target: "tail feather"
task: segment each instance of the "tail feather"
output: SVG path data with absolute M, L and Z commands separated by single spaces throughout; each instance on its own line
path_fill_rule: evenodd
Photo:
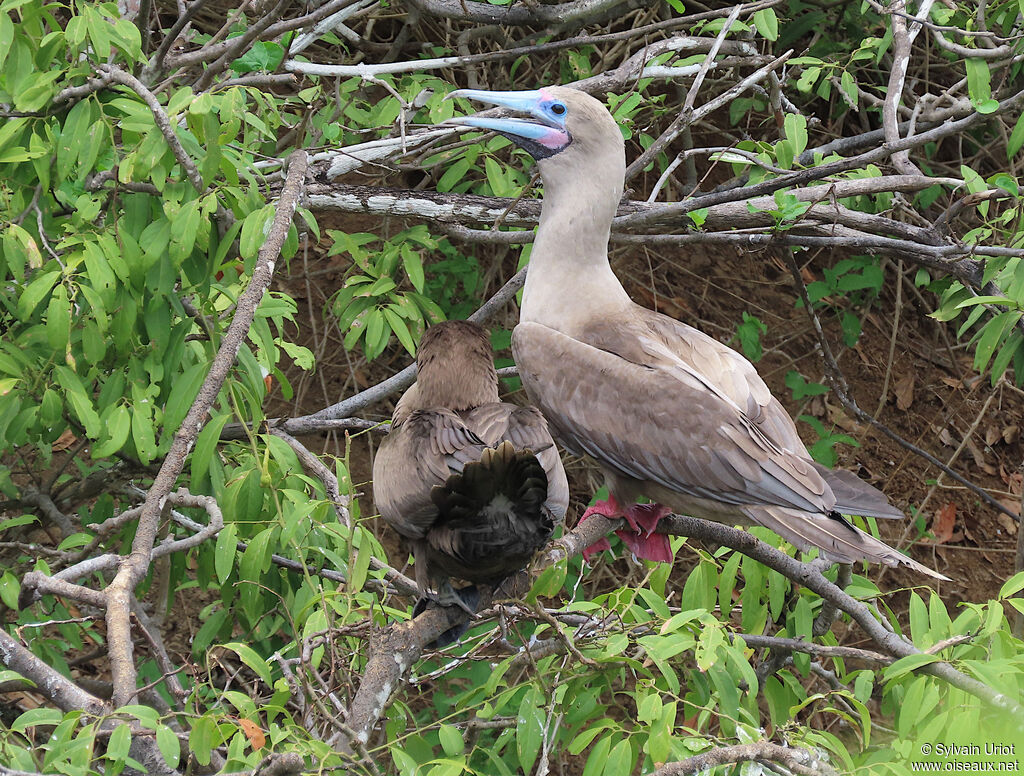
M 513 444 L 507 441 L 494 448 L 485 449 L 477 461 L 467 463 L 461 473 L 451 475 L 443 486 L 432 488 L 431 497 L 439 512 L 437 520 L 426 537 L 433 566 L 449 575 L 475 582 L 495 582 L 524 567 L 549 538 L 554 529 L 554 519 L 545 506 L 547 495 L 547 476 L 537 457 L 530 450 L 517 450 Z
M 745 513 L 756 523 L 772 530 L 803 551 L 815 546 L 829 559 L 844 563 L 866 561 L 893 566 L 904 566 L 918 572 L 947 582 L 949 578 L 933 570 L 846 522 L 825 515 L 809 513 L 778 507 L 752 507 L 745 508 Z M 855 514 L 863 514 L 856 510 L 850 510 Z
M 490 509 L 507 509 L 523 518 L 538 518 L 547 495 L 547 476 L 536 456 L 529 450 L 517 450 L 511 442 L 506 441 L 494 448 L 485 448 L 478 461 L 467 463 L 462 472 L 451 476 L 444 485 L 433 489 L 431 496 L 433 501 L 443 515 L 454 521 L 475 520 Z
M 852 472 L 839 469 L 833 470 L 815 462 L 814 467 L 827 482 L 836 498 L 836 510 L 842 513 L 885 519 L 901 519 L 906 516 L 902 511 L 893 506 L 882 492 L 862 480 Z

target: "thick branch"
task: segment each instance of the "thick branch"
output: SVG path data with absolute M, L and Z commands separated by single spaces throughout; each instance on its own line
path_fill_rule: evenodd
M 423 14 L 456 21 L 517 26 L 530 25 L 564 25 L 574 23 L 591 23 L 600 21 L 614 14 L 621 15 L 633 10 L 650 4 L 650 0 L 577 0 L 549 5 L 537 4 L 514 4 L 503 6 L 481 2 L 454 0 L 404 0 L 408 5 Z
M 267 239 L 260 250 L 250 283 L 237 302 L 235 314 L 196 398 L 173 441 L 142 508 L 132 549 L 107 591 L 107 624 L 114 692 L 114 703 L 118 706 L 131 702 L 136 690 L 136 684 L 129 619 L 131 593 L 148 571 L 160 514 L 166 498 L 171 491 L 203 426 L 252 323 L 258 305 L 270 283 L 275 266 L 303 188 L 308 162 L 304 151 L 297 151 L 289 159 L 288 174 Z

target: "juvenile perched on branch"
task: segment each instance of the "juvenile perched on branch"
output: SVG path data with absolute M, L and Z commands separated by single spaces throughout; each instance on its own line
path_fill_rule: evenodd
M 585 513 L 626 519 L 631 528 L 618 533 L 638 556 L 669 562 L 672 557 L 667 537 L 654 532 L 658 521 L 672 510 L 725 523 L 766 526 L 800 548 L 816 547 L 836 562 L 863 560 L 906 566 L 938 578 L 945 578 L 851 525 L 841 513 L 886 518 L 904 517 L 881 493 L 849 472 L 831 470 L 812 461 L 792 420 L 745 357 L 698 330 L 633 303 L 610 268 L 607 252 L 611 224 L 624 187 L 625 161 L 623 136 L 604 104 L 584 93 L 561 86 L 522 92 L 457 91 L 452 94 L 508 108 L 523 118 L 468 117 L 451 122 L 500 132 L 536 158 L 544 186 L 542 211 L 526 280 L 519 325 L 514 329 L 512 348 L 526 392 L 544 414 L 561 443 L 574 452 L 595 457 L 606 475 L 610 497 Z M 655 504 L 637 504 L 642 495 Z
M 410 542 L 415 561 L 415 576 L 422 595 L 444 605 L 457 605 L 473 614 L 472 605 L 451 588 L 450 577 L 493 585 L 522 568 L 548 541 L 556 525 L 563 520 L 568 504 L 568 484 L 559 456 L 540 411 L 499 401 L 497 377 L 487 331 L 469 321 L 449 321 L 429 328 L 422 338 L 417 359 L 417 381 L 400 399 L 393 414 L 392 429 L 379 448 L 373 466 L 374 499 L 383 519 Z M 428 587 L 434 582 L 438 595 L 429 596 Z

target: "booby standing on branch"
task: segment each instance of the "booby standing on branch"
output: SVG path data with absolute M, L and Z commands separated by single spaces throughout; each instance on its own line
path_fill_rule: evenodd
M 604 471 L 611 497 L 585 512 L 626 519 L 631 529 L 619 532 L 628 547 L 640 557 L 670 562 L 668 538 L 654 532 L 658 520 L 672 510 L 725 523 L 766 526 L 803 550 L 815 546 L 836 562 L 863 560 L 906 566 L 934 577 L 945 578 L 851 525 L 841 513 L 884 518 L 904 517 L 880 492 L 849 472 L 831 470 L 811 460 L 792 420 L 745 357 L 699 330 L 633 303 L 610 268 L 607 252 L 610 229 L 624 186 L 625 160 L 623 134 L 604 105 L 587 94 L 566 87 L 547 87 L 536 91 L 510 92 L 459 90 L 451 94 L 510 109 L 524 118 L 464 117 L 448 122 L 499 132 L 535 157 L 544 186 L 543 204 L 512 348 L 526 392 L 546 417 L 556 437 L 573 452 L 593 456 Z M 636 503 L 644 495 L 655 503 Z
M 373 487 L 376 506 L 384 520 L 410 542 L 415 560 L 415 576 L 421 595 L 444 605 L 458 605 L 473 615 L 473 607 L 451 588 L 450 576 L 476 583 L 495 584 L 524 567 L 550 537 L 556 524 L 563 520 L 568 503 L 568 484 L 559 456 L 542 414 L 535 408 L 500 402 L 491 346 L 485 329 L 468 321 L 447 321 L 426 330 L 417 353 L 417 382 L 406 391 L 394 410 L 391 430 L 380 446 L 373 464 Z M 436 584 L 437 597 L 428 594 L 430 583 Z

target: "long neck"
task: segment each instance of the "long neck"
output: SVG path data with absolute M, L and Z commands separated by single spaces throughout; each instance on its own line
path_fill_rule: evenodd
M 578 170 L 559 170 L 553 164 L 542 168 L 545 189 L 540 222 L 530 260 L 520 317 L 522 321 L 538 322 L 572 335 L 574 325 L 596 315 L 604 315 L 629 305 L 631 301 L 612 271 L 608 259 L 607 249 L 611 225 L 622 192 L 624 161 L 612 155 L 602 163 L 592 165 L 593 177 L 584 178 Z

